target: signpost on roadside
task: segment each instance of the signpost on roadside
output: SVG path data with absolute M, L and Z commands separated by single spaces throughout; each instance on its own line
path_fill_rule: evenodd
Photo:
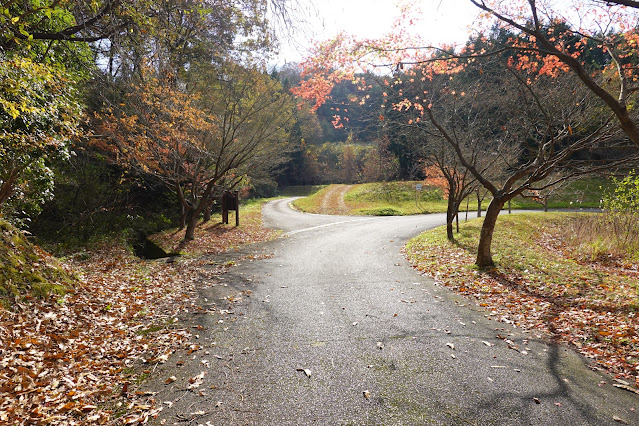
M 422 185 L 423 184 L 419 183 L 415 185 L 416 191 L 416 203 L 418 203 L 421 201 L 421 197 Z
M 237 213 L 235 214 L 236 220 L 236 226 L 239 226 L 239 191 L 224 191 L 222 198 L 222 220 L 224 224 L 229 224 L 228 214 L 229 216 L 229 210 L 233 210 Z

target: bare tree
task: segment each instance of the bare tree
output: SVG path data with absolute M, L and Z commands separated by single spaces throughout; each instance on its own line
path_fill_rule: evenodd
M 621 14 L 613 8 L 623 5 L 638 8 L 639 2 L 630 0 L 607 1 L 603 0 L 597 2 L 604 13 L 597 18 L 589 17 L 582 20 L 591 28 L 571 28 L 549 4 L 542 0 L 528 0 L 510 3 L 502 8 L 484 0 L 469 0 L 475 6 L 491 15 L 509 28 L 527 35 L 528 39 L 519 38 L 510 46 L 522 51 L 556 58 L 571 69 L 585 87 L 602 100 L 607 107 L 613 112 L 624 132 L 635 144 L 639 145 L 639 125 L 633 111 L 629 106 L 639 88 L 636 63 L 633 59 L 637 34 L 635 29 L 637 21 L 636 13 Z M 577 49 L 574 44 L 566 41 L 577 39 L 590 40 L 605 51 L 610 57 L 610 65 L 594 72 L 583 53 L 592 46 L 583 43 Z M 620 33 L 621 26 L 631 28 Z M 521 6 L 528 12 L 523 14 Z M 614 93 L 613 84 L 616 88 L 616 97 Z
M 595 162 L 591 154 L 598 150 L 624 144 L 610 122 L 610 117 L 602 116 L 600 106 L 588 91 L 574 89 L 571 96 L 565 96 L 566 87 L 574 87 L 574 79 L 569 74 L 554 78 L 543 78 L 531 79 L 517 71 L 512 70 L 481 79 L 483 101 L 475 105 L 483 110 L 481 117 L 483 128 L 492 132 L 478 133 L 464 144 L 459 136 L 459 124 L 446 118 L 435 106 L 435 102 L 425 110 L 431 123 L 454 150 L 460 162 L 492 196 L 481 230 L 476 262 L 479 267 L 488 267 L 494 264 L 491 252 L 492 238 L 499 213 L 507 202 L 527 191 L 540 191 L 574 176 L 609 168 L 614 165 L 615 161 Z M 485 166 L 495 157 L 500 157 L 504 162 L 506 174 L 501 178 L 494 174 L 494 168 Z M 561 168 L 565 173 L 554 181 L 548 179 L 554 171 Z

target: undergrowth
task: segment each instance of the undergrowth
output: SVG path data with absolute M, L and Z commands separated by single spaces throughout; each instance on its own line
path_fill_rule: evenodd
M 591 260 L 623 262 L 630 263 L 639 261 L 639 215 L 631 213 L 615 212 L 607 212 L 599 215 L 581 215 L 570 221 L 566 229 L 566 238 L 575 247 L 575 252 L 583 258 Z

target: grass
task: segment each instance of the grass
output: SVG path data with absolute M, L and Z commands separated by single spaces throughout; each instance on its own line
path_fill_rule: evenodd
M 635 380 L 639 363 L 639 338 L 635 331 L 639 326 L 639 297 L 639 264 L 626 261 L 621 264 L 585 259 L 567 230 L 575 223 L 593 215 L 574 213 L 527 213 L 514 215 L 503 215 L 498 221 L 493 242 L 493 258 L 498 266 L 488 271 L 480 271 L 473 265 L 482 219 L 464 222 L 454 244 L 446 240 L 445 229 L 439 228 L 423 234 L 410 241 L 406 247 L 406 254 L 418 269 L 434 277 L 456 291 L 477 298 L 480 304 L 504 321 L 549 335 L 555 340 L 572 344 L 584 354 L 615 373 Z
M 314 194 L 328 185 L 309 185 L 307 186 L 291 186 L 287 187 L 280 191 L 280 197 L 295 197 L 300 196 L 305 197 L 310 196 Z
M 447 202 L 440 189 L 425 186 L 418 196 L 414 186 L 422 181 L 408 181 L 404 182 L 392 182 L 357 184 L 352 186 L 343 199 L 351 215 L 405 215 L 435 213 L 445 212 L 447 208 Z M 549 198 L 548 209 L 577 209 L 598 208 L 604 190 L 612 184 L 607 180 L 599 178 L 590 178 L 572 182 L 556 190 Z M 302 211 L 313 213 L 321 213 L 324 198 L 336 185 L 321 187 L 308 187 L 309 195 L 305 198 L 294 201 L 294 205 Z M 528 198 L 516 197 L 511 203 L 511 209 L 543 209 L 542 205 Z M 472 212 L 477 210 L 476 194 L 473 194 L 461 203 L 460 214 L 468 210 Z M 491 199 L 487 196 L 482 203 L 482 210 L 485 211 Z M 302 189 L 297 189 L 297 194 L 304 193 Z
M 591 216 L 583 216 L 571 222 L 566 230 L 569 241 L 575 248 L 575 252 L 586 260 L 592 261 L 597 260 L 607 262 L 635 263 L 639 261 L 639 220 L 636 214 L 620 212 L 607 212 L 601 215 Z
M 345 201 L 353 210 L 353 214 L 360 215 L 407 215 L 440 212 L 446 212 L 446 202 L 440 189 L 425 187 L 418 196 L 415 185 L 422 182 L 406 181 L 408 182 L 395 182 L 371 183 L 355 185 L 345 196 Z
M 328 186 L 325 186 L 303 198 L 294 201 L 294 206 L 299 209 L 305 212 L 318 213 L 321 209 L 322 200 L 330 190 L 332 185 Z

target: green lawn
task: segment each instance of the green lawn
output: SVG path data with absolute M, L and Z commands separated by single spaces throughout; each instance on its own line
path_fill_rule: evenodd
M 414 187 L 422 181 L 407 181 L 401 182 L 366 183 L 353 185 L 344 198 L 346 205 L 350 210 L 349 214 L 358 215 L 405 215 L 446 212 L 447 202 L 440 189 L 424 185 L 422 190 L 419 194 Z M 599 208 L 604 188 L 609 188 L 611 184 L 608 180 L 597 178 L 590 178 L 572 182 L 556 190 L 549 198 L 549 209 L 584 208 Z M 294 203 L 301 211 L 318 213 L 324 196 L 330 191 L 331 186 L 317 187 L 307 187 L 309 196 Z M 543 209 L 542 204 L 536 202 L 529 198 L 517 197 L 511 202 L 511 209 Z M 475 194 L 471 194 L 461 205 L 460 211 L 463 215 L 467 208 L 471 212 L 477 210 L 478 202 Z M 490 197 L 486 196 L 482 203 L 482 210 L 486 210 L 490 201 Z M 304 190 L 297 189 L 298 193 L 303 194 Z

